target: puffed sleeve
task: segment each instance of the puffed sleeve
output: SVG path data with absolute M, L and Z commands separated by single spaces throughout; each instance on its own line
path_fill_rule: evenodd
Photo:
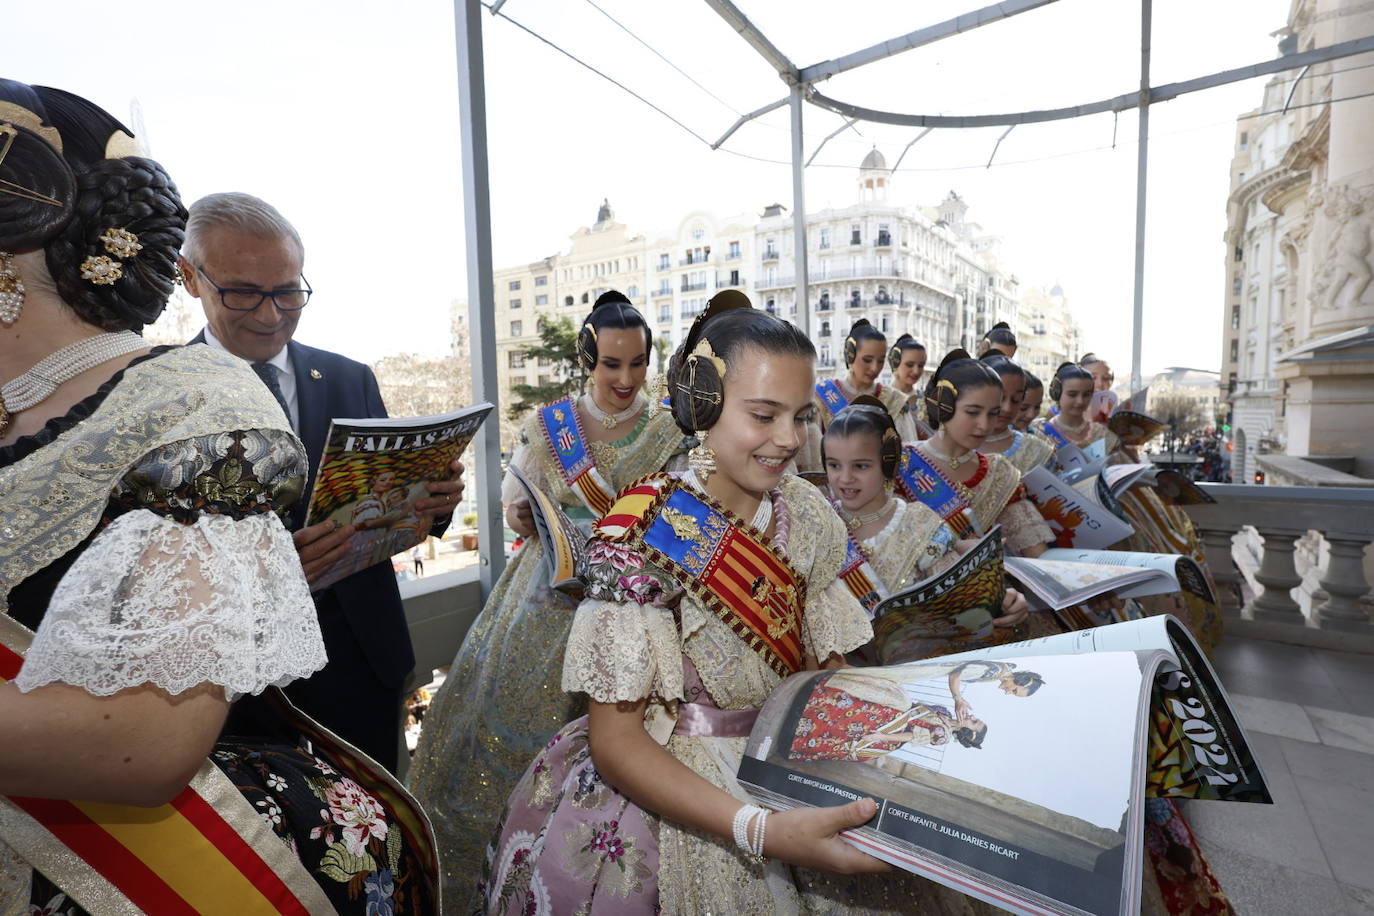
M 791 521 L 793 538 L 800 533 L 797 526 L 813 527 L 818 533 L 815 558 L 808 577 L 809 584 L 805 612 L 805 640 L 808 651 L 819 661 L 823 662 L 834 653 L 842 655 L 868 643 L 874 635 L 867 614 L 862 605 L 839 576 L 844 557 L 846 534 L 843 523 L 833 510 L 817 511 L 808 499 L 808 505 Z M 825 505 L 818 492 L 814 502 Z
M 997 523 L 1002 526 L 1005 546 L 1010 550 L 1019 552 L 1036 545 L 1044 545 L 1053 541 L 1054 537 L 1052 530 L 1031 501 L 1024 497 L 1024 487 L 1018 487 L 1017 493 L 998 516 Z
M 638 552 L 624 545 L 594 538 L 588 545 L 587 597 L 576 611 L 565 651 L 562 687 L 565 691 L 585 693 L 591 700 L 602 703 L 631 702 L 653 697 L 666 701 L 684 699 L 680 642 L 673 614 L 667 603 L 678 589 L 672 577 L 650 565 Z
M 327 661 L 315 611 L 292 539 L 278 518 L 300 491 L 306 461 L 298 440 L 287 432 L 254 429 L 173 443 L 145 457 L 124 476 L 108 504 L 111 519 L 59 581 L 15 683 L 23 691 L 59 681 L 104 696 L 147 683 L 176 695 L 206 682 L 221 686 L 229 700 L 310 675 Z

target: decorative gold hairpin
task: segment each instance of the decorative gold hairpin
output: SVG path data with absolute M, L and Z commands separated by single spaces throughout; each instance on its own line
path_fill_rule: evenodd
M 143 247 L 139 240 L 137 235 L 123 228 L 112 228 L 107 230 L 98 238 L 103 244 L 105 251 L 117 258 L 130 258 L 136 256 Z
M 49 196 L 0 178 L 0 193 L 6 193 L 20 198 L 60 208 L 63 206 L 62 202 Z M 18 135 L 18 131 L 13 124 L 5 121 L 0 121 L 0 165 L 4 161 Z
M 104 255 L 87 257 L 81 266 L 81 275 L 83 279 L 96 285 L 112 285 L 123 276 L 122 264 Z
M 956 399 L 958 396 L 958 389 L 953 383 L 945 379 L 942 379 L 937 382 L 936 388 L 937 392 L 941 389 L 947 388 Z

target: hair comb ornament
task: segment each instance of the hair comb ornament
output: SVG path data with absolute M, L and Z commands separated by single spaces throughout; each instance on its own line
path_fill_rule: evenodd
M 113 284 L 123 276 L 122 263 L 104 255 L 86 257 L 81 266 L 81 278 L 95 285 L 105 286 Z
M 946 389 L 950 391 L 952 396 L 957 399 L 958 395 L 958 389 L 953 383 L 946 379 L 940 379 L 936 385 L 937 394 L 942 389 Z
M 135 256 L 142 250 L 143 246 L 139 241 L 137 235 L 123 228 L 112 228 L 105 231 L 99 238 L 103 245 L 106 252 L 118 258 L 131 258 Z

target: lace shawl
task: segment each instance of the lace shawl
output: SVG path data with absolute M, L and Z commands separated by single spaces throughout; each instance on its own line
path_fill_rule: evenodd
M 898 499 L 894 514 L 882 530 L 866 540 L 863 545 L 869 552 L 874 569 L 890 592 L 899 591 L 933 574 L 944 566 L 952 565 L 957 559 L 953 534 L 936 513 L 924 504 Z
M 666 741 L 674 723 L 676 702 L 686 699 L 682 673 L 682 655 L 690 657 L 717 706 L 727 709 L 758 708 L 777 685 L 779 678 L 728 626 L 687 594 L 668 572 L 646 564 L 642 556 L 628 546 L 595 541 L 588 560 L 592 567 L 587 597 L 576 613 L 565 653 L 563 690 L 586 693 L 594 701 L 606 703 L 651 699 L 645 725 L 658 741 Z M 779 531 L 787 535 L 774 540 L 810 584 L 804 609 L 803 642 L 809 656 L 822 659 L 849 651 L 871 640 L 872 631 L 863 608 L 838 578 L 844 555 L 844 525 L 812 484 L 787 476 L 773 498 Z

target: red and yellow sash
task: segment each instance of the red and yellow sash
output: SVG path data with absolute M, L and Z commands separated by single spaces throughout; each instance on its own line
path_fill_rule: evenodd
M 782 678 L 802 669 L 804 651 L 801 628 L 806 588 L 805 580 L 766 537 L 719 504 L 664 474 L 648 476 L 622 492 L 608 514 L 598 524 L 595 536 L 629 543 L 679 580 L 685 589 L 723 621 Z
M 166 804 L 153 808 L 11 796 L 0 801 L 0 838 L 86 910 L 103 916 L 223 914 L 227 916 L 312 916 L 336 912 L 326 895 L 290 847 L 278 837 L 226 776 L 208 759 L 185 789 Z M 435 863 L 431 833 L 420 811 L 391 776 L 300 714 L 275 688 L 271 688 L 278 712 L 327 754 L 332 764 L 381 798 L 423 862 Z M 33 634 L 11 618 L 0 616 L 0 680 L 14 680 Z

